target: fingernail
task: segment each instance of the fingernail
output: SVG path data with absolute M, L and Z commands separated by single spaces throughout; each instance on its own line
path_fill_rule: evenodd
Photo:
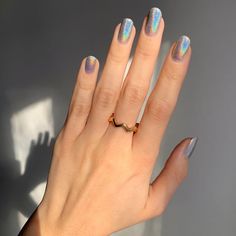
M 173 49 L 172 55 L 173 59 L 177 60 L 178 61 L 182 60 L 188 49 L 190 45 L 190 41 L 189 37 L 186 36 L 184 35 L 180 37 L 176 43 L 176 44 Z
M 155 7 L 151 8 L 147 17 L 147 23 L 146 21 L 145 31 L 147 35 L 153 35 L 157 32 L 158 26 L 160 22 L 162 15 L 161 10 L 158 8 Z
M 92 73 L 94 70 L 96 65 L 96 61 L 97 61 L 96 57 L 92 56 L 88 56 L 86 59 L 85 65 L 85 69 L 86 73 Z
M 197 143 L 198 139 L 197 137 L 192 137 L 190 141 L 186 148 L 184 150 L 184 156 L 188 157 L 189 158 L 190 158 L 194 151 Z
M 119 42 L 123 43 L 127 42 L 130 37 L 133 25 L 133 21 L 129 18 L 124 18 L 120 27 L 119 34 L 118 33 L 118 38 Z

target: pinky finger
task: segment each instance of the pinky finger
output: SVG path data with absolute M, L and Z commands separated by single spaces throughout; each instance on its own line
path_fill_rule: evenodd
M 96 57 L 92 56 L 88 56 L 82 60 L 76 81 L 69 108 L 65 124 L 65 131 L 69 133 L 70 138 L 74 139 L 80 134 L 84 127 L 87 121 L 88 116 L 90 111 L 94 92 L 96 84 L 99 66 L 99 62 Z
M 192 138 L 187 138 L 181 141 L 175 148 L 172 152 L 164 167 L 159 176 L 151 183 L 149 191 L 149 196 L 147 200 L 146 206 L 144 210 L 143 215 L 144 220 L 155 217 L 155 216 L 159 216 L 163 213 L 176 190 L 186 177 L 188 173 L 188 161 L 190 157 L 193 152 L 197 142 L 197 137 Z

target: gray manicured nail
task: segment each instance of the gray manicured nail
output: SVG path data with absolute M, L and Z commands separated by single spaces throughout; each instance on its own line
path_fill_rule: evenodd
M 124 18 L 120 27 L 119 34 L 118 33 L 118 38 L 119 42 L 123 43 L 127 42 L 130 37 L 133 25 L 133 21 L 129 18 Z
M 182 35 L 178 40 L 175 45 L 172 52 L 172 56 L 174 60 L 181 61 L 186 53 L 190 45 L 190 38 L 188 36 Z
M 145 29 L 146 34 L 152 36 L 150 35 L 154 35 L 157 32 L 158 26 L 162 17 L 162 14 L 160 9 L 155 7 L 154 7 L 152 8 L 151 8 L 148 15 L 146 24 Z
M 96 64 L 96 57 L 92 56 L 88 56 L 86 59 L 85 65 L 85 69 L 86 73 L 92 73 L 94 71 Z
M 195 149 L 198 139 L 198 137 L 195 137 L 191 138 L 191 139 L 189 143 L 185 149 L 184 152 L 184 156 L 188 157 L 189 158 L 190 158 Z

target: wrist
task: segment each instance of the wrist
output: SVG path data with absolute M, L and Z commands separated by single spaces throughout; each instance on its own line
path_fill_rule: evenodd
M 40 228 L 40 223 L 38 215 L 37 208 L 32 214 L 23 227 L 19 233 L 18 236 L 31 236 L 33 235 L 38 236 L 42 236 L 41 227 Z
M 39 205 L 31 215 L 21 230 L 18 236 L 49 236 L 60 235 L 55 232 L 54 233 L 55 226 L 54 228 L 48 220 L 48 217 L 44 214 L 40 203 Z
M 19 233 L 18 236 L 56 236 L 60 235 L 64 236 L 64 235 L 68 236 L 72 233 L 67 231 L 69 230 L 63 230 L 60 226 L 56 227 L 56 222 L 55 224 L 49 223 L 53 221 L 48 219 L 47 214 L 42 213 L 44 212 L 41 205 L 40 204 L 32 214 Z M 111 234 L 112 233 L 107 233 L 104 231 L 102 231 L 102 224 L 98 227 L 94 227 L 94 225 L 99 225 L 89 217 L 90 221 L 85 224 L 84 221 L 78 219 L 76 227 L 79 230 L 76 230 L 76 235 L 80 236 L 110 236 Z M 80 225 L 84 225 L 81 228 Z

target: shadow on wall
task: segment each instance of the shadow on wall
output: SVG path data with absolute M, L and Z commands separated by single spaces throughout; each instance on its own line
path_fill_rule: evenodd
M 37 141 L 32 140 L 31 143 L 29 154 L 26 159 L 27 160 L 24 173 L 25 174 L 21 175 L 20 170 L 20 162 L 14 158 L 5 165 L 0 164 L 0 184 L 1 188 L 0 215 L 0 231 L 1 235 L 12 235 L 19 231 L 20 227 L 19 222 L 19 212 L 28 218 L 36 207 L 37 205 L 30 195 L 30 194 L 38 185 L 42 183 L 46 180 L 50 164 L 50 158 L 53 146 L 55 140 L 52 138 L 49 143 L 49 132 L 45 132 L 45 134 L 39 133 Z M 8 217 L 10 217 L 10 224 L 6 224 L 6 218 L 8 221 Z

